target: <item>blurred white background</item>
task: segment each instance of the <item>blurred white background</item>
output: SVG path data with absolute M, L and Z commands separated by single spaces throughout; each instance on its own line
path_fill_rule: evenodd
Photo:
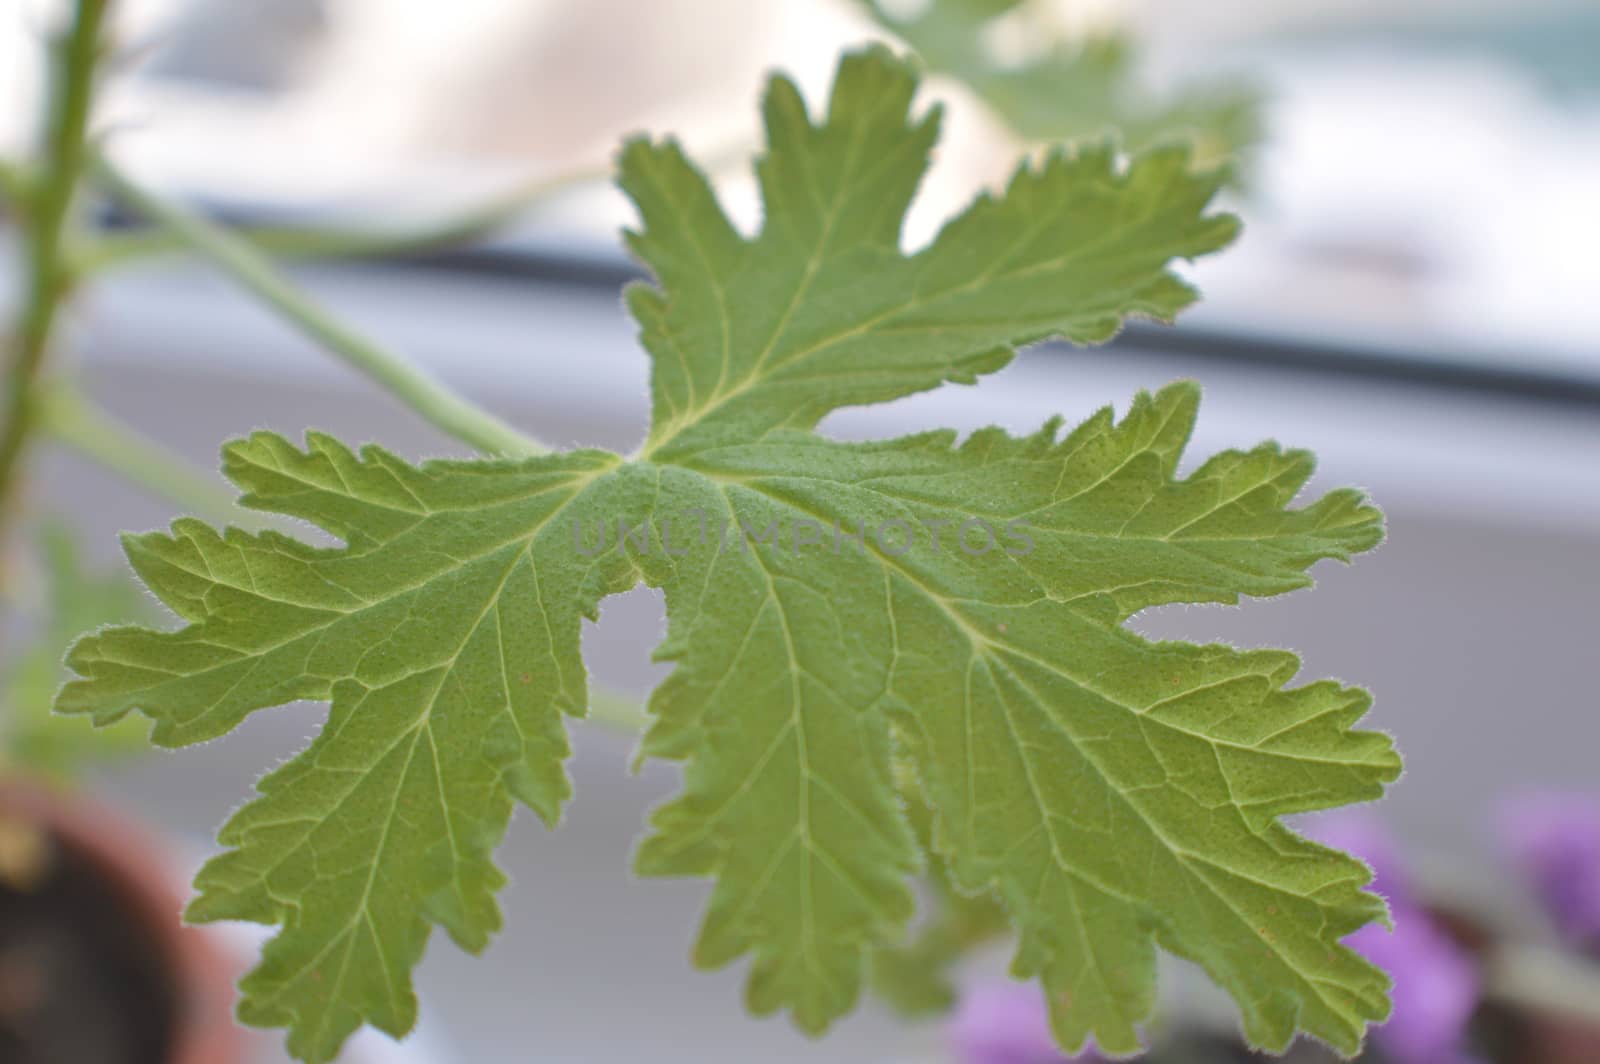
M 1202 268 L 1209 301 L 1190 323 L 1395 349 L 1444 362 L 1513 359 L 1527 368 L 1600 379 L 1600 301 L 1594 298 L 1600 215 L 1593 207 L 1600 169 L 1600 8 L 1587 0 L 1302 0 L 1294 5 L 1251 0 L 1196 4 L 1173 0 L 1034 0 L 1031 18 L 1065 33 L 1124 26 L 1139 35 L 1151 85 L 1170 85 L 1198 72 L 1246 73 L 1268 92 L 1266 147 L 1249 177 L 1248 235 L 1236 250 Z M 539 175 L 603 168 L 625 133 L 673 130 L 693 149 L 727 160 L 755 142 L 753 94 L 764 70 L 781 66 L 819 95 L 841 46 L 882 36 L 853 0 L 589 0 L 455 0 L 126 0 L 118 5 L 129 75 L 116 80 L 103 121 L 117 155 L 148 180 L 223 203 L 382 218 L 394 210 L 440 208 Z M 1001 180 L 1016 152 L 1003 127 L 961 87 L 935 79 L 928 93 L 953 101 L 946 138 L 910 235 L 923 238 L 980 185 Z M 37 88 L 37 31 L 60 5 L 45 0 L 0 0 L 0 147 L 22 140 Z M 602 184 L 561 204 L 555 229 L 566 240 L 607 247 L 627 207 Z M 720 168 L 747 220 L 755 211 L 742 166 Z

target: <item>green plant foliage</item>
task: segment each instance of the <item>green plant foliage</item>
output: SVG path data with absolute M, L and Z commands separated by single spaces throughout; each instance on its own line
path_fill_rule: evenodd
M 1103 33 L 1077 41 L 1053 41 L 1038 54 L 1016 64 L 996 60 L 985 37 L 1004 18 L 1028 15 L 1028 0 L 930 0 L 913 15 L 902 16 L 882 0 L 862 0 L 874 20 L 911 46 L 933 72 L 960 80 L 984 100 L 1015 133 L 1030 141 L 1061 142 L 1118 134 L 1126 148 L 1135 151 L 1173 140 L 1190 142 L 1198 165 L 1212 165 L 1246 155 L 1261 137 L 1261 92 L 1248 84 L 1223 79 L 1188 85 L 1165 96 L 1156 96 L 1142 87 L 1136 46 L 1125 34 Z
M 111 623 L 128 623 L 142 617 L 142 601 L 133 585 L 122 574 L 99 576 L 88 573 L 71 538 L 64 528 L 47 526 L 40 536 L 40 551 L 49 590 L 47 607 L 38 614 L 35 635 L 26 649 L 0 676 L 0 765 L 65 781 L 74 777 L 83 765 L 100 759 L 125 755 L 144 748 L 143 736 L 133 724 L 96 731 L 85 722 L 51 713 L 51 708 L 66 673 L 62 662 L 71 644 L 86 631 Z
M 344 541 L 337 549 L 189 521 L 126 542 L 143 581 L 186 623 L 178 631 L 120 628 L 81 641 L 59 707 L 110 722 L 138 709 L 165 746 L 224 735 L 252 712 L 299 698 L 331 700 L 329 723 L 305 752 L 271 774 L 225 828 L 189 915 L 282 925 L 244 986 L 244 1019 L 288 1026 L 296 1055 L 325 1062 L 361 1021 L 403 1033 L 416 1014 L 410 973 L 434 924 L 476 951 L 499 926 L 493 853 L 519 800 L 553 823 L 567 797 L 565 716 L 583 716 L 588 700 L 578 636 L 605 596 L 642 582 L 665 590 L 670 630 L 656 654 L 676 667 L 652 697 L 642 754 L 684 762 L 684 792 L 653 814 L 638 871 L 715 880 L 694 960 L 712 967 L 750 956 L 749 1005 L 818 1032 L 856 1003 L 870 954 L 904 942 L 924 849 L 904 809 L 909 786 L 929 807 L 923 835 L 961 894 L 993 894 L 1020 938 L 1017 968 L 1044 981 L 1061 1044 L 1130 1052 L 1153 995 L 1155 943 L 1200 963 L 1236 997 L 1253 1041 L 1280 1047 L 1299 1029 L 1350 1050 L 1387 1007 L 1384 977 L 1338 941 L 1385 911 L 1362 864 L 1293 835 L 1278 816 L 1375 798 L 1400 769 L 1386 736 L 1349 730 L 1369 704 L 1364 693 L 1326 682 L 1291 688 L 1292 654 L 1145 641 L 1122 626 L 1136 610 L 1168 602 L 1226 602 L 1308 586 L 1310 565 L 1373 547 L 1380 516 L 1348 489 L 1291 509 L 1312 459 L 1272 445 L 1214 456 L 1186 478 L 1175 474 L 1199 401 L 1193 384 L 1137 396 L 1120 422 L 1107 409 L 1068 433 L 1053 420 L 1032 434 L 934 432 L 864 445 L 830 441 L 812 430 L 829 410 L 890 399 L 1001 369 L 1018 345 L 1056 336 L 1101 342 L 1131 313 L 1167 320 L 1194 297 L 1167 265 L 1222 247 L 1237 230 L 1232 217 L 1205 213 L 1220 178 L 1195 173 L 1183 149 L 1145 153 L 1123 169 L 1107 148 L 1058 153 L 977 202 L 916 255 L 900 249 L 900 225 L 937 135 L 938 112 L 912 116 L 913 71 L 879 48 L 843 60 L 825 118 L 813 121 L 790 81 L 774 78 L 764 101 L 769 148 L 758 167 L 766 223 L 748 238 L 729 224 L 706 180 L 671 142 L 632 141 L 621 155 L 621 181 L 642 217 L 629 242 L 657 279 L 627 292 L 653 363 L 651 433 L 634 457 L 586 451 L 525 459 L 412 463 L 312 433 L 303 449 L 265 432 L 226 447 L 223 467 L 248 506 L 308 521 Z

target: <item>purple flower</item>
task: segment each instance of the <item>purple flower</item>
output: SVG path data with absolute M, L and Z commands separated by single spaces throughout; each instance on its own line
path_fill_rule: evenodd
M 1396 1064 L 1457 1064 L 1472 1060 L 1460 1048 L 1479 997 L 1479 976 L 1471 957 L 1454 942 L 1412 897 L 1394 840 L 1374 818 L 1360 813 L 1321 817 L 1310 831 L 1325 844 L 1348 851 L 1367 861 L 1377 874 L 1370 888 L 1387 897 L 1395 930 L 1369 924 L 1343 941 L 1391 976 L 1393 1008 L 1389 1020 L 1373 1029 L 1373 1039 Z
M 950 1026 L 950 1038 L 959 1064 L 1059 1064 L 1066 1061 L 1088 1062 L 1098 1059 L 1092 1052 L 1069 1058 L 1056 1047 L 1051 1031 L 1045 999 L 1037 986 L 1006 980 L 992 980 L 974 985 L 963 994 Z
M 1426 911 L 1409 906 L 1394 908 L 1394 931 L 1372 924 L 1346 939 L 1346 943 L 1391 975 L 1393 1008 L 1388 1022 L 1373 1029 L 1373 1039 L 1397 1064 L 1453 1064 L 1471 1059 L 1459 1049 L 1479 997 L 1479 977 L 1469 956 L 1435 924 Z
M 1600 796 L 1545 794 L 1526 797 L 1508 804 L 1499 821 L 1502 844 L 1529 883 L 1560 932 L 1580 948 L 1600 951 Z

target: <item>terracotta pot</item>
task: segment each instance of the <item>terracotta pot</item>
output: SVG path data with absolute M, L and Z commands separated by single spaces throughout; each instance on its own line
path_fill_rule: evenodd
M 1600 1064 L 1600 1024 L 1580 1014 L 1541 1004 L 1538 993 L 1519 995 L 1512 1000 L 1491 998 L 1481 1007 L 1480 1026 L 1494 1032 L 1493 1058 L 1523 1064 Z M 1479 915 L 1463 908 L 1438 906 L 1429 909 L 1434 918 L 1457 943 L 1474 955 L 1486 968 L 1505 963 L 1505 957 L 1535 953 L 1558 959 L 1566 954 L 1544 954 L 1545 947 L 1530 950 L 1505 937 Z M 1540 983 L 1548 987 L 1552 979 L 1560 986 L 1571 986 L 1577 979 L 1562 980 L 1559 967 L 1554 973 L 1541 976 Z M 1593 975 L 1582 975 L 1584 982 L 1593 982 Z M 1540 962 L 1540 968 L 1548 967 L 1551 961 Z M 1561 964 L 1577 963 L 1566 959 Z
M 1594 1064 L 1600 1060 L 1600 1026 L 1560 1015 L 1530 1011 L 1522 1017 L 1523 1050 L 1519 1059 L 1530 1064 Z
M 119 911 L 106 918 L 125 923 L 140 946 L 153 951 L 156 968 L 168 976 L 172 1016 L 166 1026 L 166 1064 L 239 1064 L 247 1059 L 245 1034 L 232 1017 L 236 963 L 211 932 L 181 924 L 185 892 L 176 870 L 182 867 L 146 829 L 103 805 L 29 781 L 10 780 L 0 783 L 0 819 L 36 829 L 62 859 L 81 869 L 90 869 L 103 881 L 96 886 Z

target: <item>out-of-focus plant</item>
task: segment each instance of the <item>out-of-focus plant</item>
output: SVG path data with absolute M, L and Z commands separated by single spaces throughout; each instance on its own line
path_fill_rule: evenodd
M 1600 958 L 1600 795 L 1550 793 L 1523 797 L 1507 804 L 1500 823 L 1502 845 L 1525 882 L 1533 890 L 1553 925 L 1574 947 Z
M 28 646 L 12 660 L 0 664 L 0 774 L 22 771 L 44 775 L 60 783 L 72 780 L 87 763 L 148 748 L 141 730 L 132 721 L 103 729 L 51 712 L 55 696 L 65 677 L 63 660 L 70 645 L 86 631 L 111 623 L 126 623 L 141 619 L 144 601 L 123 573 L 89 574 L 65 525 L 44 525 L 33 548 L 39 553 L 44 584 L 39 605 L 29 613 L 33 636 Z
M 1159 92 L 1146 85 L 1147 73 L 1141 66 L 1137 42 L 1126 32 L 1101 30 L 1073 38 L 1053 27 L 1040 0 L 934 0 L 908 5 L 882 0 L 861 0 L 876 22 L 905 41 L 932 71 L 967 84 L 1021 139 L 1042 144 L 1092 140 L 1114 134 L 1128 151 L 1140 151 L 1159 143 L 1184 142 L 1191 146 L 1197 166 L 1207 167 L 1236 162 L 1242 173 L 1262 135 L 1262 90 L 1240 79 L 1210 79 Z M 1018 47 L 1016 55 L 1004 55 L 998 32 Z

